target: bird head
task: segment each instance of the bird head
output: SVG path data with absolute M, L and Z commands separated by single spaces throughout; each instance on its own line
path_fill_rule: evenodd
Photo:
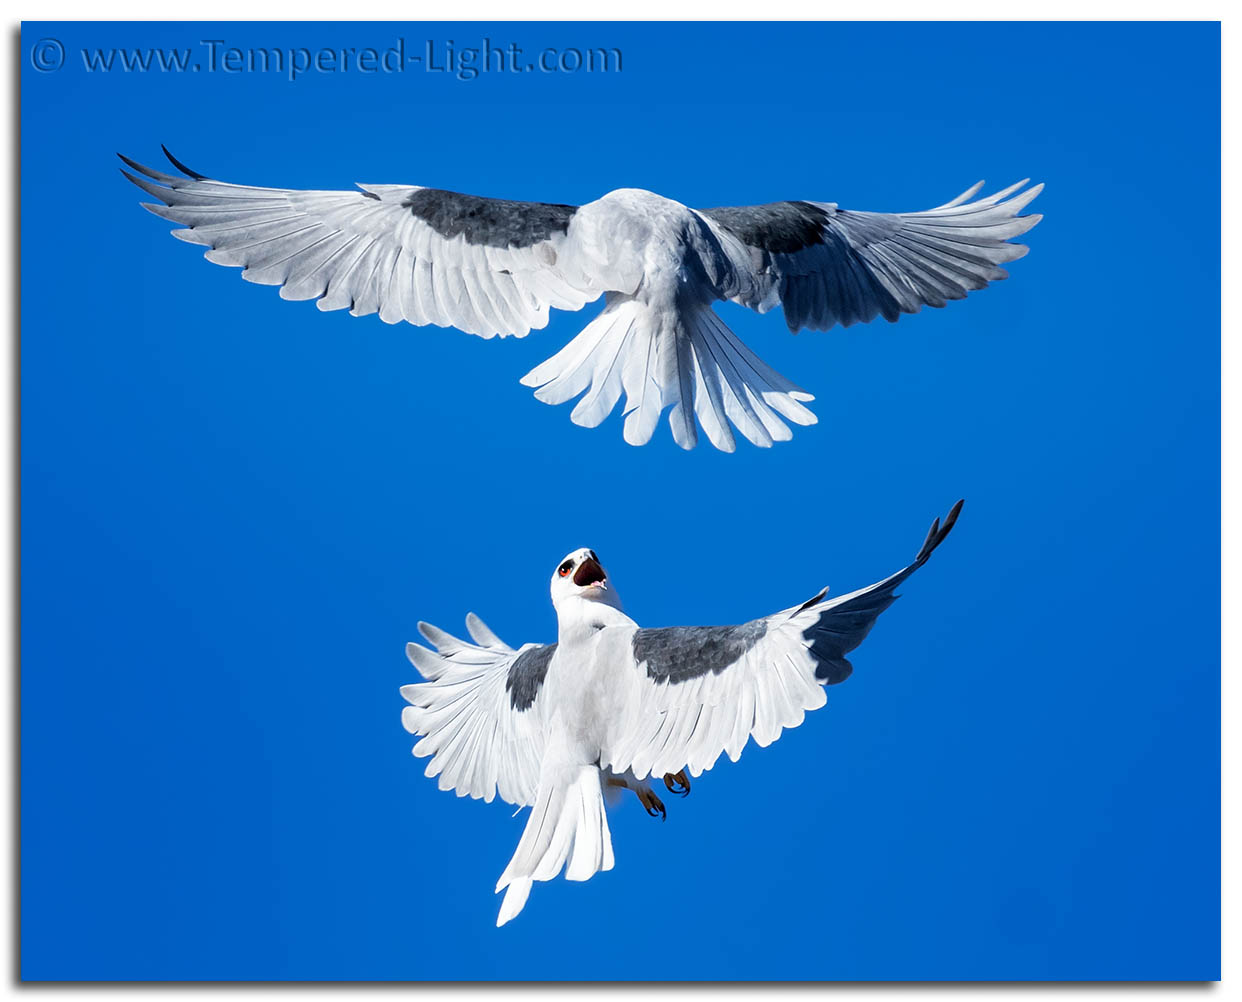
M 560 610 L 563 603 L 576 598 L 605 604 L 620 609 L 620 601 L 594 551 L 583 547 L 568 554 L 557 566 L 552 576 L 550 589 L 554 605 Z

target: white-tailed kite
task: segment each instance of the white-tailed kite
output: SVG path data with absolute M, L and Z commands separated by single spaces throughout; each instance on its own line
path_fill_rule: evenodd
M 496 923 L 502 926 L 522 910 L 534 880 L 553 880 L 563 868 L 568 880 L 585 880 L 615 864 L 603 793 L 608 786 L 633 790 L 649 813 L 663 816 L 666 810 L 646 780 L 660 776 L 670 792 L 689 793 L 689 778 L 711 768 L 723 752 L 736 762 L 749 737 L 764 748 L 827 701 L 822 687 L 844 681 L 853 670 L 846 655 L 863 641 L 879 615 L 897 598 L 893 591 L 926 561 L 951 530 L 962 507 L 960 500 L 941 523 L 936 519 L 913 563 L 884 580 L 836 599 L 825 599 L 826 589 L 801 605 L 736 626 L 641 628 L 626 615 L 594 551 L 582 548 L 568 555 L 552 574 L 551 593 L 558 620 L 557 642 L 508 647 L 472 613 L 465 620 L 472 644 L 422 622 L 418 629 L 436 651 L 411 642 L 406 653 L 427 681 L 402 687 L 404 728 L 421 737 L 413 755 L 430 758 L 425 775 L 439 778 L 439 788 L 490 802 L 497 794 L 508 803 L 533 807 L 517 848 L 495 890 L 507 889 Z
M 549 307 L 575 311 L 604 294 L 607 305 L 568 345 L 522 378 L 540 400 L 556 405 L 582 395 L 570 416 L 580 426 L 597 427 L 625 394 L 624 440 L 636 446 L 648 442 L 665 408 L 676 444 L 689 450 L 697 443 L 696 416 L 711 444 L 726 452 L 736 448 L 730 422 L 752 443 L 765 447 L 793 436 L 785 420 L 807 426 L 817 419 L 804 405 L 814 398 L 762 362 L 717 317 L 712 303 L 726 299 L 763 313 L 780 304 L 790 331 L 821 330 L 938 307 L 1008 275 L 999 265 L 1025 255 L 1026 246 L 1008 242 L 1036 225 L 1041 215 L 1017 215 L 1043 188 L 1024 182 L 972 202 L 983 182 L 931 211 L 895 214 L 849 211 L 827 202 L 789 201 L 754 206 L 695 210 L 646 190 L 619 189 L 583 206 L 512 201 L 407 185 L 360 184 L 357 191 L 310 191 L 244 186 L 214 181 L 168 156 L 185 177 L 171 176 L 122 157 L 140 175 L 121 173 L 161 202 L 144 207 L 187 228 L 171 231 L 181 240 L 207 246 L 207 260 L 244 269 L 243 279 L 277 287 L 285 300 L 315 300 L 319 310 L 349 309 L 353 316 L 377 313 L 386 323 L 450 326 L 485 337 L 526 334 L 547 324 Z

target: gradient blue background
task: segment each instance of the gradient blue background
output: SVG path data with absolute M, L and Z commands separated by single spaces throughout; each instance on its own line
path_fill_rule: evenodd
M 1219 973 L 1219 31 L 1215 25 L 117 26 L 27 24 L 22 37 L 22 974 L 24 979 L 1210 979 Z M 769 363 L 816 394 L 819 424 L 771 450 L 677 450 L 665 425 L 646 449 L 623 444 L 618 415 L 589 432 L 517 383 L 594 315 L 559 314 L 526 340 L 491 341 L 289 304 L 172 240 L 116 171 L 115 150 L 158 164 L 161 141 L 196 169 L 228 180 L 299 188 L 402 181 L 509 197 L 584 203 L 617 186 L 642 186 L 698 206 L 806 197 L 877 211 L 931 207 L 985 176 L 993 189 L 1028 174 L 1049 184 L 1033 208 L 1047 214 L 1009 282 L 900 322 L 789 337 L 781 317 L 722 307 L 724 318 Z M 439 793 L 410 754 L 397 688 L 415 677 L 402 652 L 420 618 L 457 630 L 471 608 L 512 644 L 555 637 L 546 578 L 567 549 L 595 547 L 640 623 L 731 623 L 788 606 L 828 583 L 839 593 L 874 581 L 912 558 L 930 520 L 966 497 L 959 528 L 855 655 L 856 672 L 803 727 L 704 776 L 660 825 L 629 799 L 611 818 L 618 868 L 585 884 L 538 884 L 521 919 L 496 931 L 493 886 L 521 831 L 509 808 Z M 397 39 L 621 47 L 624 71 L 613 75 L 317 75 L 85 74 L 78 49 L 120 45 L 389 46 Z M 56 74 L 32 71 L 28 49 L 41 36 L 62 40 L 70 62 Z

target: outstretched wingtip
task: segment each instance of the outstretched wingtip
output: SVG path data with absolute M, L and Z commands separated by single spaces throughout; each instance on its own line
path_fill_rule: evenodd
M 123 154 L 116 154 L 120 160 L 139 175 L 162 186 L 174 188 L 183 180 L 175 176 L 161 172 L 145 165 Z M 133 181 L 133 177 L 122 169 L 122 173 Z
M 472 611 L 467 613 L 465 620 L 467 631 L 475 643 L 480 646 L 505 650 L 511 649 Z
M 983 187 L 985 181 L 981 179 L 956 197 L 948 202 L 941 205 L 930 211 L 953 208 L 963 204 L 976 195 Z
M 954 526 L 957 520 L 964 503 L 964 499 L 959 499 L 945 517 L 943 525 L 938 517 L 934 520 L 914 563 L 920 564 L 926 561 L 934 550 L 942 543 Z
M 178 160 L 168 149 L 165 145 L 161 144 L 161 148 L 166 157 L 175 168 L 180 171 L 188 177 L 198 181 L 211 180 L 207 176 L 194 171 Z
M 795 614 L 799 613 L 820 603 L 828 593 L 829 589 L 826 585 L 815 595 L 804 603 L 796 610 Z
M 132 158 L 117 151 L 116 156 L 125 164 L 132 169 L 150 176 L 154 173 L 151 168 L 149 168 Z
M 954 525 L 964 504 L 964 499 L 959 499 L 954 505 L 946 517 L 942 529 L 942 538 L 947 535 Z

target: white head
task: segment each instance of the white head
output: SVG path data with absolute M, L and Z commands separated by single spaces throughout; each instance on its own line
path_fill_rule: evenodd
M 551 578 L 550 590 L 553 603 L 559 613 L 564 611 L 577 600 L 604 604 L 620 611 L 621 603 L 594 551 L 587 548 L 581 548 L 570 553 L 559 563 Z

